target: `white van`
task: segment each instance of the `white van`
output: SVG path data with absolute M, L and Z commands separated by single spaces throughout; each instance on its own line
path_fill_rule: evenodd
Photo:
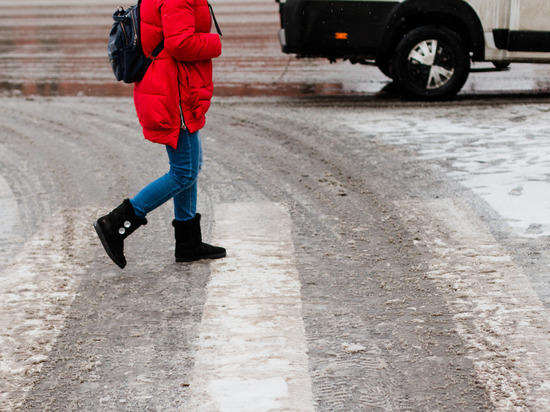
M 498 68 L 505 68 L 512 62 L 550 62 L 550 0 L 278 0 L 280 4 L 281 27 L 279 35 L 283 51 L 303 57 L 325 57 L 332 60 L 346 59 L 354 63 L 374 63 L 387 75 L 392 78 L 400 91 L 406 96 L 417 99 L 434 100 L 451 98 L 462 88 L 469 74 L 471 61 L 490 61 Z

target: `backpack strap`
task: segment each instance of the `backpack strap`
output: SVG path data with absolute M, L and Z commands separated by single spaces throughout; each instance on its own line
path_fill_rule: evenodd
M 160 53 L 163 50 L 164 46 L 164 37 L 148 57 L 149 59 L 154 60 Z M 159 13 L 161 10 L 161 8 L 159 8 Z M 141 0 L 137 0 L 140 2 L 141 2 Z
M 210 3 L 208 1 L 208 5 L 211 13 L 212 18 L 216 28 L 217 33 L 221 36 L 222 36 L 222 34 L 219 26 L 217 21 L 212 7 Z
M 149 58 L 153 60 L 158 56 L 163 49 L 164 47 L 164 38 L 151 53 L 148 57 Z

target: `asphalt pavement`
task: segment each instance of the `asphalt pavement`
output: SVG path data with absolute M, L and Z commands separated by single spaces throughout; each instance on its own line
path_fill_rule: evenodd
M 391 93 L 390 81 L 373 67 L 292 58 L 279 52 L 276 34 L 278 22 L 276 2 L 220 2 L 214 5 L 224 36 L 224 55 L 216 64 L 217 91 L 202 136 L 205 160 L 198 187 L 205 239 L 228 248 L 228 257 L 214 262 L 175 263 L 171 203 L 148 215 L 149 223 L 126 241 L 127 268 L 120 270 L 105 256 L 91 223 L 168 169 L 164 148 L 143 140 L 130 96 L 132 87 L 115 84 L 104 57 L 112 3 L 105 1 L 87 5 L 33 0 L 0 4 L 0 83 L 0 206 L 4 216 L 0 229 L 0 410 L 169 411 L 434 411 L 445 410 L 550 411 L 549 241 L 547 152 L 548 76 L 547 66 L 513 65 L 509 71 L 473 73 L 461 94 L 452 102 L 424 104 L 403 101 Z M 88 46 L 84 51 L 71 40 L 76 32 Z

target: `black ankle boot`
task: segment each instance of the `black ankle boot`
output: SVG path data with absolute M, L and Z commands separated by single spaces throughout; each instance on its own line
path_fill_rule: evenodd
M 126 264 L 126 260 L 124 256 L 124 239 L 141 226 L 147 224 L 147 220 L 136 216 L 132 205 L 129 199 L 125 199 L 122 204 L 107 215 L 100 218 L 94 223 L 94 227 L 108 255 L 120 268 L 124 268 Z
M 176 241 L 175 254 L 175 258 L 176 262 L 189 262 L 204 259 L 214 259 L 226 257 L 226 249 L 210 245 L 202 242 L 202 237 L 200 223 L 201 215 L 197 213 L 193 219 L 186 221 L 173 220 L 172 223 L 175 229 L 175 237 Z

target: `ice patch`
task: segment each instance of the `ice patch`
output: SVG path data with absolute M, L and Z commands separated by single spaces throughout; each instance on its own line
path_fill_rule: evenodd
M 460 107 L 422 107 L 397 109 L 393 111 L 373 110 L 368 117 L 358 119 L 356 115 L 344 114 L 342 120 L 345 125 L 355 130 L 366 133 L 381 142 L 402 147 L 407 146 L 413 149 L 419 158 L 440 166 L 453 178 L 472 190 L 489 204 L 509 225 L 518 235 L 527 237 L 550 236 L 550 142 L 547 125 L 548 112 L 545 105 L 508 105 L 500 107 L 486 106 Z
M 276 400 L 288 397 L 288 386 L 284 379 L 280 378 L 276 378 L 257 380 L 243 380 L 231 378 L 227 378 L 214 381 L 210 383 L 209 388 L 210 393 L 218 402 L 219 412 L 226 412 L 238 411 L 245 412 L 249 411 L 251 412 L 277 410 L 281 408 L 281 403 Z
M 345 351 L 351 353 L 356 353 L 361 352 L 366 350 L 366 347 L 362 345 L 358 344 L 343 343 L 342 346 L 344 350 Z

